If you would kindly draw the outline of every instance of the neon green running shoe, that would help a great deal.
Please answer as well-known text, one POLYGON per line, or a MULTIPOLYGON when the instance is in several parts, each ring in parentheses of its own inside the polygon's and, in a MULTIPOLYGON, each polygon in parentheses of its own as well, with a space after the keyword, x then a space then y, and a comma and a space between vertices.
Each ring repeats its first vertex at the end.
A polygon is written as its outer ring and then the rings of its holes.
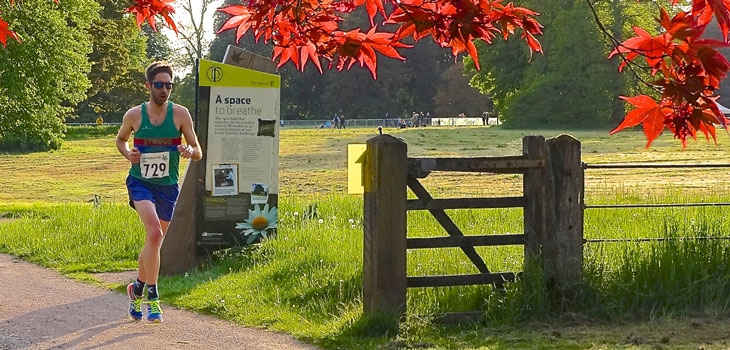
POLYGON ((133 292, 133 283, 129 283, 127 287, 128 296, 130 297, 130 301, 129 314, 133 320, 137 321, 142 319, 143 315, 142 310, 142 301, 143 301, 142 297, 135 296, 133 292))
POLYGON ((153 300, 149 300, 145 302, 148 306, 148 310, 147 321, 153 323, 158 323, 162 322, 162 311, 160 307, 158 298, 153 300))

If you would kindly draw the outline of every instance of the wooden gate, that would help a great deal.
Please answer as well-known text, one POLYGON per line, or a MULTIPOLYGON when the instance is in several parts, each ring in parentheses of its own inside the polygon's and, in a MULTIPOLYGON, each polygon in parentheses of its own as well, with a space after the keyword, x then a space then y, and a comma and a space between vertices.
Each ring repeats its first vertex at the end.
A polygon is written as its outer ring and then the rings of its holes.
POLYGON ((519 156, 482 158, 407 158, 407 144, 389 135, 382 135, 368 140, 364 169, 364 243, 363 300, 365 313, 405 313, 406 288, 490 284, 499 285, 515 279, 515 272, 492 272, 473 247, 478 246, 524 245, 526 266, 529 259, 541 264, 551 288, 564 294, 580 278, 582 261, 583 197, 583 171, 580 159, 580 143, 569 135, 563 135, 547 141, 542 136, 528 136, 523 139, 523 154, 519 156), (523 196, 517 197, 434 199, 418 180, 435 171, 523 174, 523 196), (524 234, 465 235, 447 214, 445 209, 482 208, 523 208, 524 234), (406 249, 423 249, 445 247, 459 247, 478 270, 478 274, 430 276, 406 276, 406 249), (407 214, 408 210, 428 210, 450 236, 429 238, 406 238, 407 214), (418 199, 407 200, 407 187, 412 190, 418 199))

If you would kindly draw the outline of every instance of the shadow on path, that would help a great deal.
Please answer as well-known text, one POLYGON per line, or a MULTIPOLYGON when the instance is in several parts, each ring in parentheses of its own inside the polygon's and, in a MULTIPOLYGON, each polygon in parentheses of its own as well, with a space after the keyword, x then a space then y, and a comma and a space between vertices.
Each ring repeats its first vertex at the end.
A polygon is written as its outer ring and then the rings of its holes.
POLYGON ((267 349, 278 350, 301 349, 318 349, 314 346, 298 341, 289 335, 242 327, 232 323, 168 306, 164 307, 164 323, 152 324, 142 321, 132 321, 127 315, 128 296, 66 278, 54 271, 31 264, 8 255, 0 254, 0 309, 0 349, 179 349, 267 349))

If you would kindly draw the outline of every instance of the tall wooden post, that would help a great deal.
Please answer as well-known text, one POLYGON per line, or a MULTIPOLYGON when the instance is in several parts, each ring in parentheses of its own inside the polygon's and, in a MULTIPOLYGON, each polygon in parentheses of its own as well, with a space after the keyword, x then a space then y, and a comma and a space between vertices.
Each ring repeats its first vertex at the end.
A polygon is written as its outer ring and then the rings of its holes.
POLYGON ((389 135, 381 135, 368 140, 365 163, 364 194, 364 241, 363 304, 365 314, 390 314, 401 315, 405 314, 407 281, 406 268, 406 214, 407 192, 407 144, 389 135))
POLYGON ((583 245, 583 203, 584 177, 581 159, 581 146, 580 141, 569 135, 564 134, 547 141, 548 151, 548 177, 546 182, 550 185, 548 192, 548 217, 547 230, 542 249, 545 273, 549 288, 553 289, 553 295, 571 299, 582 277, 583 245))
MULTIPOLYGON (((546 195, 546 169, 544 166, 540 168, 531 168, 525 173, 523 181, 523 195, 525 199, 525 206, 523 211, 524 223, 524 231, 527 241, 525 245, 525 268, 539 264, 540 247, 545 235, 547 208, 546 195)), ((543 136, 527 136, 523 138, 523 156, 529 159, 533 159, 546 161, 547 157, 547 146, 543 136)))
MULTIPOLYGON (((196 116, 195 125, 196 133, 203 149, 204 158, 197 162, 191 161, 184 176, 179 195, 167 233, 160 250, 160 273, 166 275, 183 273, 199 265, 210 257, 200 255, 201 251, 197 245, 196 238, 200 224, 204 222, 203 207, 203 199, 208 193, 205 188, 206 168, 206 161, 208 146, 209 100, 198 98, 196 106, 196 116)), ((229 44, 223 59, 224 63, 274 74, 276 73, 276 64, 269 59, 236 47, 229 44)), ((198 86, 198 96, 202 96, 204 91, 210 88, 198 86)))
POLYGON ((164 275, 178 274, 187 271, 203 262, 205 258, 196 253, 195 231, 198 220, 198 213, 197 190, 200 162, 190 162, 184 177, 177 203, 173 212, 173 216, 160 252, 160 273, 164 275))

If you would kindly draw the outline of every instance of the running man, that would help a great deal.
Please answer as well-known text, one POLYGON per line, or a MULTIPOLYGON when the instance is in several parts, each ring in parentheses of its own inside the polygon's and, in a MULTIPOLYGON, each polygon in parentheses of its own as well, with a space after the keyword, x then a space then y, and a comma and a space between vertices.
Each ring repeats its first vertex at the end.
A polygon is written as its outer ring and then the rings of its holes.
POLYGON ((157 286, 160 264, 160 249, 171 219, 178 195, 179 161, 180 157, 197 161, 203 158, 203 154, 193 127, 192 117, 187 109, 168 100, 173 86, 173 69, 167 62, 154 62, 146 68, 145 75, 146 79, 145 86, 149 92, 150 100, 128 110, 123 117, 122 123, 116 138, 116 146, 120 153, 132 164, 126 181, 130 206, 136 210, 144 226, 146 233, 144 245, 139 255, 137 280, 126 287, 131 301, 129 313, 134 320, 143 319, 142 306, 145 284, 147 287, 147 300, 143 302, 148 305, 147 321, 157 323, 162 321, 162 311, 159 304, 159 295, 157 286), (133 146, 131 149, 127 140, 134 134, 133 146), (181 135, 186 140, 186 146, 181 143, 181 135))

